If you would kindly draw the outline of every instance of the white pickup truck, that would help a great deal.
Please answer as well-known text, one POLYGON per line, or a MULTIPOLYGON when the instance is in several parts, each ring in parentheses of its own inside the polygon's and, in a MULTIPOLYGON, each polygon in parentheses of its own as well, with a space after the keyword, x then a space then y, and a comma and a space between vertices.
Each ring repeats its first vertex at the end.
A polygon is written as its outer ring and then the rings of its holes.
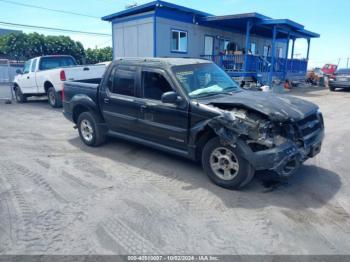
POLYGON ((101 78, 105 71, 107 65, 95 65, 77 66, 76 60, 72 56, 62 55, 54 55, 52 56, 43 56, 34 58, 27 61, 24 66, 23 70, 17 70, 17 75, 14 80, 13 88, 17 102, 22 103, 26 102, 28 97, 33 96, 42 96, 47 95, 49 103, 52 107, 62 107, 62 97, 63 81, 74 81, 95 78, 101 78))

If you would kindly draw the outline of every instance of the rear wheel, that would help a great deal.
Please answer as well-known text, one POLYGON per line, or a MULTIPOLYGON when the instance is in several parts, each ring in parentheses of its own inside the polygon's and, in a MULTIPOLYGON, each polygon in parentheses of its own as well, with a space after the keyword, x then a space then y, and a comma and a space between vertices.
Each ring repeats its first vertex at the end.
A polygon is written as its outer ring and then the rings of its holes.
POLYGON ((62 100, 61 93, 56 91, 54 88, 55 87, 50 87, 47 92, 49 104, 53 107, 56 108, 62 107, 62 100))
POLYGON ((252 180, 255 171, 248 161, 241 157, 238 152, 237 148, 239 145, 235 148, 225 145, 221 143, 219 138, 214 138, 209 140, 205 146, 202 153, 202 162, 203 168, 205 172, 214 183, 222 187, 232 189, 236 189, 241 188, 248 184, 252 180))
POLYGON ((25 103, 27 100, 27 96, 23 94, 20 88, 21 87, 16 86, 18 87, 15 87, 15 97, 17 102, 20 103, 25 103))
POLYGON ((329 90, 333 92, 334 90, 335 92, 335 88, 331 86, 329 86, 329 90))
POLYGON ((89 146, 96 147, 104 143, 105 141, 105 135, 100 125, 98 124, 102 122, 100 118, 95 114, 90 112, 83 112, 78 118, 77 122, 79 134, 81 139, 85 144, 89 146))

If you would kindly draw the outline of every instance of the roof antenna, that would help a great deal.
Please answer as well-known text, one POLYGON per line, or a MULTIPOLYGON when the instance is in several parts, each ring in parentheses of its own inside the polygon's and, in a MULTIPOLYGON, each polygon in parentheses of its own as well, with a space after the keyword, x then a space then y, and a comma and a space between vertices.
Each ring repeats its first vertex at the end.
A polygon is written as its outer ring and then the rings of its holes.
POLYGON ((133 2, 125 5, 125 9, 130 9, 138 6, 138 3, 137 2, 133 2))

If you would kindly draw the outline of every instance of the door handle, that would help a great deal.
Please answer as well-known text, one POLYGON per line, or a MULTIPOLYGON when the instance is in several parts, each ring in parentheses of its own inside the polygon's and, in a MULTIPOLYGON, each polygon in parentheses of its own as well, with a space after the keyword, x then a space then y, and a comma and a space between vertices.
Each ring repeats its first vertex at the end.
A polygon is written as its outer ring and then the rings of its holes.
POLYGON ((104 98, 104 103, 108 104, 110 100, 109 98, 104 98))

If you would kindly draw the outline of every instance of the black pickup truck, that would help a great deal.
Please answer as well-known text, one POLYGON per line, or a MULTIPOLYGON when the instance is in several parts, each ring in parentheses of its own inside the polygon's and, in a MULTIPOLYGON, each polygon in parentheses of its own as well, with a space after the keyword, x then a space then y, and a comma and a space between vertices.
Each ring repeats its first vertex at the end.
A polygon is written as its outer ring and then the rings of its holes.
POLYGON ((282 176, 290 176, 307 159, 319 153, 324 135, 323 117, 316 105, 306 101, 289 96, 242 90, 226 73, 210 61, 197 59, 155 58, 141 58, 137 59, 122 59, 112 62, 101 79, 89 79, 85 81, 64 83, 64 115, 75 124, 84 143, 89 146, 98 146, 104 143, 106 135, 121 138, 202 162, 203 169, 213 182, 223 187, 235 189, 243 187, 251 181, 256 170, 270 170, 282 176))

